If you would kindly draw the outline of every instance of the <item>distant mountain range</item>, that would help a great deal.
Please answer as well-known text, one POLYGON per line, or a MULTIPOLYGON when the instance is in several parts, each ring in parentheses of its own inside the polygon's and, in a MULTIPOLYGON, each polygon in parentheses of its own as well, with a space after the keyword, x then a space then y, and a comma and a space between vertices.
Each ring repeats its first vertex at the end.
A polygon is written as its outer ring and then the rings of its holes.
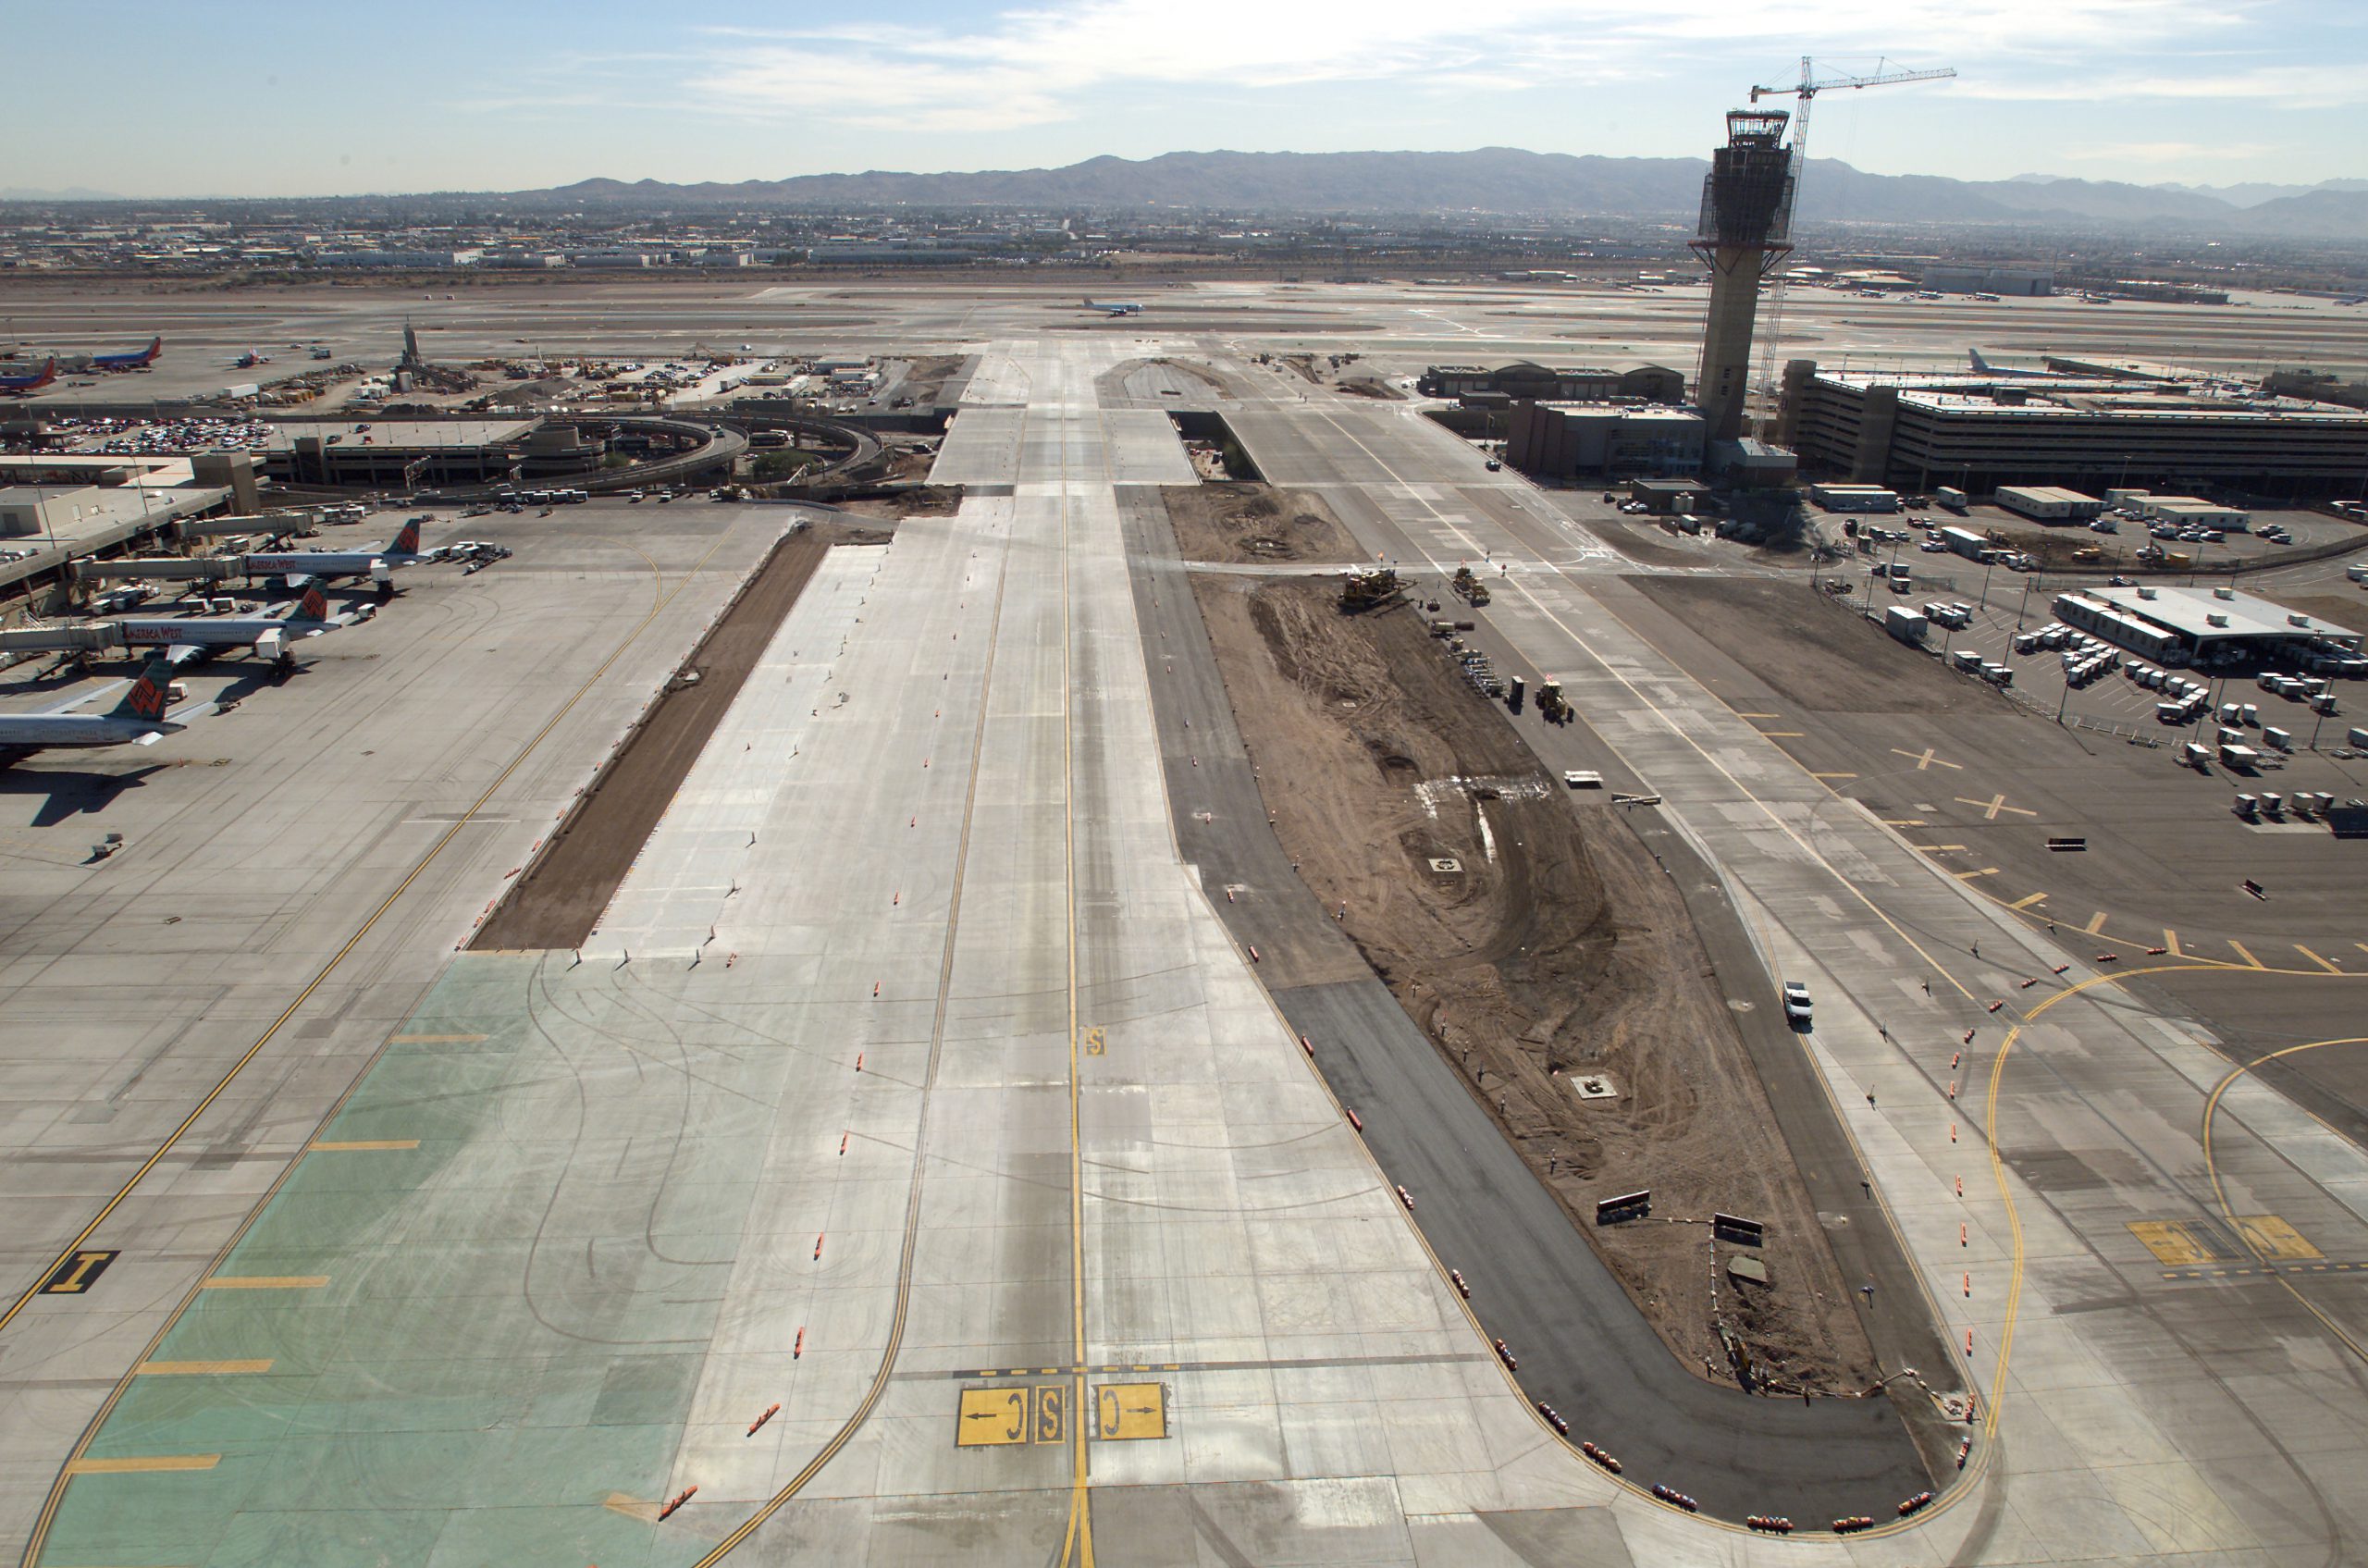
MULTIPOLYGON (((674 184, 596 179, 551 190, 507 193, 505 200, 537 205, 825 208, 1007 206, 1095 207, 1159 206, 1336 214, 1482 211, 1508 215, 1655 217, 1692 221, 1708 162, 1697 158, 1619 158, 1486 148, 1449 153, 1382 152, 1321 154, 1175 153, 1138 161, 1104 156, 1057 168, 928 174, 873 171, 727 183, 674 184)), ((2125 229, 2158 227, 2249 237, 2368 240, 2368 180, 2332 180, 2317 187, 2255 185, 2207 188, 2029 176, 1993 181, 1868 174, 1838 161, 1815 160, 1806 183, 1803 219, 1870 223, 1954 223, 2125 229)))

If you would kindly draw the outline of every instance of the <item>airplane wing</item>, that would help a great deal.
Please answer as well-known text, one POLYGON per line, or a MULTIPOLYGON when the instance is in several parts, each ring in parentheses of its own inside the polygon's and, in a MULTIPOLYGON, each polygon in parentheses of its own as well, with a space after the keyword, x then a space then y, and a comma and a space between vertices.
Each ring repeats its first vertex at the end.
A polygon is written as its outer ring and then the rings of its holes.
POLYGON ((31 710, 36 717, 67 713, 105 698, 116 696, 132 685, 131 681, 126 680, 114 683, 81 693, 48 708, 31 710))
POLYGON ((192 644, 174 644, 167 647, 164 655, 166 662, 171 667, 177 669, 182 666, 204 659, 209 650, 204 646, 192 644))

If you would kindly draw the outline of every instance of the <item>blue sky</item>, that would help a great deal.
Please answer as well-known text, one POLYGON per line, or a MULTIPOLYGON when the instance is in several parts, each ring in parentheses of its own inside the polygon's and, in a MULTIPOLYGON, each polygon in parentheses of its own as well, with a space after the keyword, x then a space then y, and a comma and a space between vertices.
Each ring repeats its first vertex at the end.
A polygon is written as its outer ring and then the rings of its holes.
POLYGON ((410 0, 369 6, 291 0, 0 0, 0 31, 15 66, 0 188, 87 187, 134 195, 285 194, 532 188, 590 177, 734 179, 870 168, 932 170, 1025 167, 1183 150, 1453 149, 1489 145, 1616 155, 1702 154, 1752 82, 1793 79, 1803 53, 1836 72, 1894 64, 1956 67, 1960 80, 1820 98, 1812 151, 1875 171, 1999 179, 2023 172, 2203 184, 2368 176, 2368 0, 1030 0, 1018 6, 910 0, 895 5, 410 0))

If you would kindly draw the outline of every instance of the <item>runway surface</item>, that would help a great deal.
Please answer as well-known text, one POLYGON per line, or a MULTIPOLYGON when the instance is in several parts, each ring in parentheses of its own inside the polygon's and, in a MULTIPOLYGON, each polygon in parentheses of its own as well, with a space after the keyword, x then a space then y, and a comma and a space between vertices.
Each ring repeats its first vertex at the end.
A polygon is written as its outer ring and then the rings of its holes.
MULTIPOLYGON (((1163 342, 1155 320, 1068 332, 1041 299, 908 306, 980 356, 935 476, 972 487, 957 514, 906 521, 887 548, 835 551, 732 708, 584 953, 452 954, 449 947, 770 540, 763 509, 555 539, 461 588, 423 591, 353 636, 356 659, 265 702, 203 813, 179 777, 118 786, 107 816, 133 843, 96 884, 32 813, 15 844, 48 901, 22 910, 0 977, 61 1043, 0 1063, 31 1125, 1 1167, 29 1220, 9 1268, 29 1288, 72 1242, 116 1255, 72 1295, 33 1294, 0 1332, 0 1519, 42 1563, 933 1562, 2346 1562, 2368 1533, 2356 1262, 2368 1261, 2368 1158, 2212 1049, 2202 1027, 1992 902, 1819 782, 1651 641, 1612 544, 1427 421, 1297 388, 1215 339, 1163 342), (1179 636, 1143 488, 1190 476, 1157 413, 1104 406, 1119 365, 1164 354, 1202 360, 1227 391, 1192 377, 1274 479, 1317 488, 1365 548, 1432 572, 1468 558, 1503 568, 1480 637, 1570 690, 1586 721, 1556 746, 1652 791, 1722 974, 1738 992, 1808 976, 1819 1025, 1770 1091, 1818 1144, 1838 1250, 1878 1270, 1877 1343, 1977 1404, 1967 1471, 1928 1512, 1851 1539, 1770 1541, 1654 1501, 1650 1463, 1720 1464, 1623 1417, 1693 1388, 1696 1432, 1721 1420, 1708 1384, 1660 1385, 1583 1252, 1559 1252, 1482 1123, 1356 1134, 1337 1089, 1403 1105, 1431 1095, 1426 1043, 1279 895, 1247 907, 1330 979, 1274 998, 1216 908, 1224 883, 1281 884, 1202 664, 1165 688, 1179 636), (1556 1438, 1489 1349, 1498 1309, 1624 1365, 1573 1366, 1572 1434, 1643 1458, 1614 1480, 1556 1438), (1464 1215, 1467 1266, 1419 1229, 1392 1190, 1409 1169, 1464 1215), (77 1241, 182 1117, 192 1131, 77 1241), (1024 313, 1039 327, 987 340, 963 328, 1024 313), (1467 1308, 1442 1276, 1450 1262, 1488 1285, 1467 1308), (253 1065, 207 1107, 204 1092, 260 1040, 253 1065), (1927 1315, 1948 1343, 1900 1350, 1927 1315)), ((1894 1482, 1903 1442, 1789 1406, 1776 1451, 1733 1449, 1736 1469, 1813 1488, 1821 1474, 1894 1482)), ((179 774, 217 752, 201 730, 166 742, 179 774)))

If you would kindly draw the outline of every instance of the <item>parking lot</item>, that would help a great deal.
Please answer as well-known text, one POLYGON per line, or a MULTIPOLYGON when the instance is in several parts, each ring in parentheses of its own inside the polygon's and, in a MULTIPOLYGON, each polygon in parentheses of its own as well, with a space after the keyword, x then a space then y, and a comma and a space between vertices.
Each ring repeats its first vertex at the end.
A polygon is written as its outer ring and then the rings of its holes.
MULTIPOLYGON (((2299 509, 2267 509, 2251 512, 2246 528, 2212 526, 2156 531, 2158 525, 2132 516, 2109 515, 2097 520, 2103 527, 2071 519, 2042 523, 1994 505, 1972 505, 1961 515, 1935 508, 1859 518, 1860 531, 1873 531, 1886 552, 1893 532, 1904 531, 1909 536, 1901 548, 1936 555, 1943 552, 1920 549, 1927 531, 1954 526, 2001 538, 2007 547, 2033 555, 2044 565, 2066 565, 2077 560, 2131 570, 2165 570, 2162 558, 2144 555, 2151 549, 2185 558, 2170 569, 2203 576, 2238 565, 2276 562, 2294 552, 2348 540, 2368 544, 2368 528, 2319 512, 2299 509)), ((1845 516, 1832 512, 1819 517, 1827 537, 1839 541, 1844 537, 1845 516)))

